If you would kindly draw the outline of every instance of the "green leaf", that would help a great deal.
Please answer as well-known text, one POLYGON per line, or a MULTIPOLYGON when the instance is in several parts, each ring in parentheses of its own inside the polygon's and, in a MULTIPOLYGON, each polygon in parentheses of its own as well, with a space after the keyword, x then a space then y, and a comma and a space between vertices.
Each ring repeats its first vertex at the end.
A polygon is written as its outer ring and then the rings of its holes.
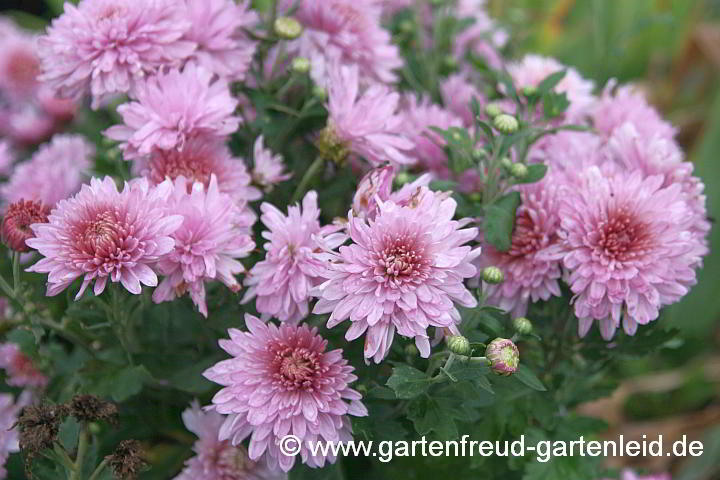
POLYGON ((122 402, 139 393, 142 389, 144 383, 152 378, 148 370, 143 366, 127 366, 114 371, 103 370, 103 377, 93 385, 89 387, 90 393, 100 396, 108 396, 117 402, 122 402))
POLYGON ((418 434, 422 435, 426 435, 432 431, 441 439, 456 439, 458 436, 458 431, 452 413, 443 408, 443 404, 432 397, 424 396, 412 402, 408 411, 408 415, 412 420, 418 434))
POLYGON ((567 70, 561 70, 556 72, 549 75, 538 84, 537 89, 537 94, 541 96, 549 92, 557 86, 562 80, 566 76, 567 70))
POLYGON ((295 465, 289 473, 289 480, 344 480, 344 476, 341 467, 339 463, 332 464, 328 464, 323 468, 311 468, 297 461, 295 465))
POLYGON ((386 384, 389 387, 394 391, 397 398, 404 399, 411 399, 425 392, 431 384, 431 379, 423 372, 408 365, 400 365, 397 367, 393 368, 393 372, 386 384))
POLYGON ((549 92, 542 96, 544 114, 546 118, 554 118, 560 116, 566 111, 570 104, 566 94, 564 92, 559 94, 553 92, 549 92))
POLYGON ((499 251, 504 252, 509 250, 511 246, 511 238, 517 209, 522 201, 519 192, 510 192, 496 200, 485 209, 485 216, 483 226, 485 240, 492 245, 499 251))
POLYGON ((522 179, 516 181, 516 183, 520 183, 524 184, 533 183, 537 182, 544 178, 548 169, 547 165, 541 164, 533 164, 527 166, 528 174, 522 179))
POLYGON ((517 370, 514 374, 517 380, 529 387, 535 390, 540 391, 547 391, 547 389, 537 377, 531 369, 524 364, 520 364, 517 370))

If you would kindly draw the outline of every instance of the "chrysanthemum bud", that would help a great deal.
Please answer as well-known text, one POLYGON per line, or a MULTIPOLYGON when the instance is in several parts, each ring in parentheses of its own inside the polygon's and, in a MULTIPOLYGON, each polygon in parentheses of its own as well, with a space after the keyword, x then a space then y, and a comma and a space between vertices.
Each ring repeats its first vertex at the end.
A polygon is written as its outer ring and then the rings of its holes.
POLYGON ((394 179, 394 183, 396 187, 400 187, 411 182, 413 180, 411 175, 404 171, 401 171, 396 175, 394 179))
POLYGON ((498 131, 505 134, 511 134, 516 132, 519 127, 519 123, 517 119, 513 116, 508 114, 503 113, 494 117, 493 124, 498 131))
POLYGON ((529 97, 534 96, 537 92, 537 88, 533 86, 524 86, 522 90, 524 96, 529 97))
POLYGON ((21 199, 17 202, 10 204, 4 217, 2 224, 2 241, 12 250, 19 252, 26 252, 31 249, 26 245, 26 240, 34 237, 34 232, 30 229, 30 225, 37 223, 47 223, 50 209, 39 201, 25 201, 21 199))
POLYGON ((466 356, 470 354, 471 350, 470 342, 466 337, 459 335, 454 335, 452 336, 446 337, 446 342, 451 352, 460 355, 466 356))
POLYGON ((495 266, 490 266, 483 269, 482 273, 482 277, 484 281, 490 284, 501 284, 504 280, 504 275, 501 269, 495 266))
POLYGON ((312 90, 312 92, 313 96, 322 101, 326 100, 328 94, 326 89, 324 87, 317 85, 315 85, 312 90))
POLYGON ((497 103, 491 102, 485 106, 485 112, 488 117, 493 119, 498 116, 504 113, 502 107, 497 103))
POLYGON ((507 170, 510 170, 513 164, 510 158, 506 156, 507 157, 502 157, 500 161, 501 166, 507 170))
POLYGON ((523 180, 528 174, 528 170, 527 166, 521 163, 514 163, 510 168, 510 175, 516 179, 523 180))
POLYGON ((274 23, 274 31, 279 37, 290 40, 298 38, 303 33, 303 27, 297 20, 291 17, 278 17, 274 23))
POLYGON ((403 19, 399 24, 399 30, 403 33, 411 33, 413 32, 415 28, 415 24, 411 21, 407 19, 403 19))
POLYGON ((407 355, 411 357, 415 357, 419 355, 419 352, 417 348, 414 344, 409 344, 404 348, 406 355, 407 355))
POLYGON ((513 326, 516 332, 520 334, 526 335, 532 332, 533 326, 530 320, 524 317, 518 317, 513 320, 513 326))
POLYGON ((291 66, 293 72, 300 74, 304 74, 309 73, 311 66, 310 60, 304 57, 297 57, 293 59, 291 66))
POLYGON ((490 363, 491 370, 497 374, 506 376, 514 373, 517 369, 519 362, 519 352, 515 344, 510 339, 496 338, 488 344, 485 354, 490 363))

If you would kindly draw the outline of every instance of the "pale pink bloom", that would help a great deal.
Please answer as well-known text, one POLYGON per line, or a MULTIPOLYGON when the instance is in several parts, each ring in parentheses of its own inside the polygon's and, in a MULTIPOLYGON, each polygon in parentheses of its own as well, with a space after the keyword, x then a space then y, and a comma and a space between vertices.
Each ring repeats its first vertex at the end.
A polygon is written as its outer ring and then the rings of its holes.
POLYGON ((207 189, 212 175, 216 175, 219 192, 228 194, 238 201, 252 201, 260 199, 262 195, 260 190, 250 185, 251 179, 244 161, 234 157, 223 140, 206 137, 192 137, 186 142, 181 150, 167 150, 153 149, 148 157, 141 157, 133 161, 133 173, 147 177, 153 184, 160 184, 166 179, 174 180, 182 176, 187 180, 187 189, 189 193, 194 182, 201 182, 207 189))
POLYGON ((271 191, 275 185, 287 180, 292 177, 292 173, 286 173, 282 156, 274 153, 263 145, 263 136, 261 135, 256 140, 254 144, 254 163, 252 173, 252 178, 254 183, 260 186, 267 192, 271 191))
POLYGON ((567 281, 575 296, 574 309, 579 321, 580 336, 586 335, 594 320, 599 320, 601 335, 609 340, 621 323, 627 334, 634 335, 638 324, 646 324, 658 318, 660 307, 674 303, 684 296, 696 281, 694 268, 701 262, 691 229, 694 220, 679 184, 663 187, 663 175, 644 177, 641 171, 626 171, 589 167, 581 176, 582 183, 569 185, 560 192, 561 243, 548 257, 561 259, 568 272, 567 281))
POLYGON ((398 12, 413 5, 413 0, 386 0, 383 5, 383 16, 389 16, 393 15, 398 12))
POLYGON ((583 78, 576 69, 564 65, 553 58, 530 54, 518 62, 510 63, 507 68, 508 72, 512 78, 515 88, 520 89, 527 87, 536 87, 548 76, 559 71, 565 70, 566 74, 554 89, 559 93, 565 93, 570 103, 566 115, 570 121, 581 121, 585 115, 589 114, 597 99, 593 94, 594 85, 592 81, 583 78))
POLYGON ((190 407, 183 412, 182 416, 185 426, 198 437, 193 446, 194 456, 185 462, 185 469, 173 480, 287 480, 287 475, 281 471, 274 471, 268 468, 264 462, 250 460, 246 448, 241 445, 234 446, 227 440, 219 440, 220 430, 225 420, 224 416, 212 410, 202 410, 197 402, 193 402, 190 407))
POLYGON ((319 220, 320 211, 317 205, 317 192, 311 191, 304 196, 301 209, 299 205, 289 205, 287 215, 265 201, 261 206, 261 221, 269 230, 262 233, 263 238, 269 241, 263 246, 267 253, 265 259, 255 264, 244 281, 249 288, 242 301, 247 302, 256 297, 256 309, 264 318, 275 317, 283 321, 298 322, 309 314, 309 290, 320 282, 320 276, 326 262, 316 254, 324 248, 333 248, 342 243, 346 237, 338 232, 339 227, 331 226, 321 227, 319 220))
POLYGON ((551 172, 567 173, 573 175, 589 166, 601 164, 605 159, 603 153, 603 141, 597 134, 589 132, 564 130, 555 134, 542 137, 532 145, 528 153, 527 163, 542 163, 547 165, 551 172))
POLYGON ((59 202, 49 217, 49 223, 32 225, 35 237, 27 241, 28 246, 37 250, 44 257, 26 271, 48 273, 47 296, 57 295, 79 278, 84 278, 81 287, 75 298, 80 298, 90 283, 94 282, 94 293, 99 296, 104 290, 108 281, 119 282, 132 294, 141 293, 141 284, 157 287, 157 276, 150 266, 172 250, 175 243, 171 235, 183 222, 183 216, 170 214, 165 203, 173 187, 169 181, 151 189, 146 179, 138 179, 124 185, 123 191, 119 191, 111 176, 103 179, 94 178, 73 197, 59 202))
POLYGON ((292 468, 297 457, 284 455, 279 448, 280 439, 287 435, 295 435, 300 441, 300 459, 310 467, 321 467, 336 460, 334 455, 312 454, 308 445, 326 442, 344 442, 352 440, 352 430, 348 415, 365 416, 369 413, 361 401, 362 395, 348 386, 358 378, 352 373, 354 369, 344 358, 340 349, 326 351, 327 341, 317 334, 317 329, 306 326, 265 324, 256 317, 245 315, 245 322, 249 332, 229 329, 230 340, 220 340, 220 346, 233 357, 222 361, 205 371, 204 376, 224 387, 212 398, 216 412, 227 416, 219 432, 219 440, 229 440, 236 446, 250 436, 249 459, 256 461, 265 455, 270 468, 280 467, 285 473, 292 468))
POLYGON ((517 211, 510 250, 501 253, 490 244, 483 244, 483 254, 479 259, 479 267, 495 266, 501 269, 504 275, 504 281, 498 285, 485 285, 484 289, 488 295, 488 303, 508 311, 514 318, 526 315, 529 303, 548 299, 553 296, 561 296, 559 281, 562 275, 560 261, 543 257, 549 248, 559 242, 558 231, 560 226, 558 189, 551 179, 546 177, 543 181, 518 187, 523 201, 517 211))
POLYGON ((162 67, 178 65, 194 52, 195 44, 182 38, 191 26, 184 12, 184 6, 173 0, 82 0, 77 6, 66 1, 64 13, 53 21, 46 34, 39 39, 43 73, 41 77, 61 97, 80 99, 89 92, 92 96, 93 109, 99 107, 103 101, 115 94, 130 92, 162 67))
POLYGON ((0 368, 4 369, 8 377, 6 381, 8 385, 19 387, 44 388, 48 382, 48 378, 42 373, 35 368, 31 359, 21 351, 16 344, 8 342, 0 345, 0 368))
POLYGON ((11 171, 15 158, 14 154, 11 147, 10 143, 5 140, 0 140, 0 175, 7 175, 11 171))
POLYGON ((454 13, 460 19, 471 18, 474 22, 453 37, 453 52, 458 59, 464 60, 467 54, 471 53, 483 59, 491 68, 500 69, 504 63, 499 51, 507 42, 509 38, 508 34, 496 24, 487 13, 484 0, 458 0, 454 13))
POLYGON ((8 23, 0 34, 0 38, 3 47, 0 51, 0 91, 9 97, 14 97, 15 100, 28 100, 34 96, 39 85, 37 77, 40 71, 40 61, 38 57, 35 37, 15 27, 13 23, 8 23))
POLYGON ((5 465, 10 454, 19 452, 19 441, 18 430, 14 426, 21 409, 29 400, 26 395, 22 395, 16 403, 12 394, 6 393, 0 393, 0 479, 5 479, 7 476, 7 471, 5 465))
POLYGON ((239 4, 232 0, 185 0, 186 7, 185 12, 187 20, 191 23, 190 30, 186 33, 184 38, 195 43, 197 47, 192 58, 208 70, 232 81, 242 81, 250 67, 256 46, 255 42, 249 39, 243 30, 253 28, 259 21, 258 15, 251 9, 249 0, 243 0, 239 4))
POLYGON ((216 176, 212 175, 208 187, 196 182, 188 194, 187 181, 183 176, 175 180, 173 192, 167 202, 170 212, 183 216, 182 225, 170 235, 174 240, 174 249, 162 257, 157 264, 157 271, 166 276, 153 292, 153 302, 158 303, 172 300, 187 293, 204 316, 208 315, 205 299, 205 281, 219 280, 235 293, 241 288, 234 275, 244 272, 244 267, 237 259, 246 257, 255 246, 250 234, 250 229, 254 220, 254 214, 247 215, 244 204, 239 206, 230 195, 219 192, 216 176))
POLYGON ((426 358, 430 355, 430 344, 427 330, 429 326, 457 331, 455 325, 462 320, 454 302, 469 308, 476 306, 477 301, 463 284, 464 279, 474 277, 477 269, 471 262, 480 255, 480 249, 463 245, 477 237, 478 228, 465 228, 470 219, 452 220, 457 203, 446 194, 433 192, 424 187, 419 187, 406 205, 398 205, 392 201, 378 202, 379 210, 374 220, 367 221, 357 218, 350 211, 348 228, 353 244, 339 248, 339 253, 333 255, 323 275, 327 280, 312 292, 319 298, 312 312, 319 314, 332 312, 327 324, 330 329, 348 318, 352 323, 345 336, 346 340, 353 340, 365 333, 364 357, 379 363, 388 354, 396 330, 402 336, 413 338, 422 356, 426 358))
POLYGON ((451 112, 435 104, 427 97, 418 98, 415 94, 408 94, 403 97, 403 107, 401 111, 403 130, 415 145, 410 155, 422 166, 436 174, 441 178, 447 179, 452 176, 448 164, 448 158, 444 148, 446 143, 442 136, 430 128, 435 127, 445 130, 451 127, 463 127, 463 120, 451 112))
POLYGON ((390 33, 381 27, 380 22, 383 4, 382 0, 301 0, 295 15, 305 28, 303 35, 295 42, 298 54, 311 59, 313 79, 320 85, 326 85, 328 72, 331 76, 332 64, 337 61, 356 67, 364 79, 386 83, 391 83, 398 80, 394 70, 401 68, 403 64, 398 48, 392 43, 390 33))
POLYGON ((613 161, 630 171, 637 170, 641 171, 645 176, 662 175, 664 179, 662 186, 667 187, 675 184, 679 184, 686 202, 692 214, 691 230, 697 240, 698 252, 702 256, 708 253, 707 238, 711 226, 707 216, 706 199, 704 192, 704 185, 700 178, 693 176, 693 163, 684 160, 683 152, 674 140, 670 137, 665 136, 660 132, 652 136, 643 136, 632 123, 625 123, 614 130, 608 141, 606 155, 613 161))
POLYGON ((616 129, 627 123, 631 123, 640 135, 644 137, 652 137, 657 136, 667 139, 673 139, 678 130, 663 119, 659 112, 649 104, 644 94, 638 87, 631 85, 618 86, 616 81, 610 80, 590 112, 593 126, 603 137, 607 138, 611 136, 616 129))
POLYGON ((237 100, 231 95, 227 81, 223 79, 213 79, 213 73, 190 62, 182 71, 176 70, 160 73, 138 86, 135 92, 137 100, 119 106, 117 110, 126 124, 111 127, 104 132, 109 138, 123 142, 121 146, 127 160, 150 154, 154 149, 165 150, 182 150, 187 141, 196 136, 203 136, 217 139, 221 139, 236 131, 240 123, 240 118, 233 115, 238 104, 237 100))
POLYGON ((624 469, 621 473, 621 480, 671 480, 671 475, 668 473, 662 473, 647 475, 639 475, 630 469, 624 469))
POLYGON ((374 165, 390 162, 401 164, 410 164, 415 161, 409 156, 414 146, 412 141, 403 135, 403 117, 397 113, 400 98, 399 94, 380 84, 375 84, 361 92, 357 67, 335 65, 331 72, 330 79, 328 113, 329 111, 328 128, 336 140, 347 145, 351 152, 364 158, 374 165))
POLYGON ((444 106, 456 116, 462 119, 463 123, 466 127, 474 126, 475 122, 474 116, 470 107, 472 99, 476 98, 478 102, 482 107, 486 102, 485 97, 475 86, 467 76, 461 73, 456 73, 443 80, 440 85, 440 91, 444 106))
POLYGON ((95 151, 95 147, 80 135, 64 134, 54 136, 50 142, 41 146, 28 161, 16 165, 7 183, 0 187, 0 194, 5 204, 17 202, 22 199, 35 201, 39 200, 46 205, 52 207, 59 201, 67 198, 78 191, 86 177, 86 171, 90 169, 95 151))

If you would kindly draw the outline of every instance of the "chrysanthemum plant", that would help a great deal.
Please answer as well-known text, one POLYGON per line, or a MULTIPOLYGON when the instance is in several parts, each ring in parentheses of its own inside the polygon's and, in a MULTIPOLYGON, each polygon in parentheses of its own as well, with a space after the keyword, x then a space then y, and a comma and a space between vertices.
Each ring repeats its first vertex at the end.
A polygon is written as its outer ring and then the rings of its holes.
POLYGON ((708 249, 703 187, 674 141, 675 131, 629 86, 598 91, 575 70, 538 55, 511 62, 501 56, 507 39, 477 0, 403 1, 311 0, 238 3, 226 0, 145 1, 135 0, 83 0, 66 8, 39 40, 40 81, 57 98, 72 98, 83 111, 70 128, 95 143, 95 161, 86 173, 91 146, 70 151, 41 147, 43 158, 56 157, 61 167, 9 168, 10 185, 28 185, 21 200, 17 188, 4 190, 3 240, 9 249, 0 283, 6 302, 0 327, 8 343, 2 361, 11 394, 3 394, 3 412, 0 450, 9 463, 10 478, 93 480, 112 478, 183 479, 429 479, 450 472, 457 478, 592 479, 606 473, 597 458, 559 457, 539 463, 534 456, 402 457, 383 463, 377 457, 312 455, 310 442, 446 440, 510 441, 573 440, 602 433, 603 422, 576 413, 577 405, 613 392, 612 368, 628 356, 649 354, 674 338, 657 320, 661 308, 685 296, 708 249), (297 458, 284 454, 278 441, 291 433, 302 443, 297 458))

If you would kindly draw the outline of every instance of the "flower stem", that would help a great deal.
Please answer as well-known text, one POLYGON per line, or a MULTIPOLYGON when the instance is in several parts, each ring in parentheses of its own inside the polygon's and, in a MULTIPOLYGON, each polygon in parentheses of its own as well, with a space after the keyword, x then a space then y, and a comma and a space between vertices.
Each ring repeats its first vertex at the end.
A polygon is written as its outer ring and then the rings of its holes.
POLYGON ((299 201, 306 192, 309 185, 316 175, 321 171, 324 164, 324 157, 318 156, 313 162, 305 173, 301 180, 292 197, 290 203, 292 204, 299 201))
POLYGON ((71 474, 70 480, 82 480, 82 469, 87 448, 88 444, 88 437, 89 435, 87 425, 83 425, 79 435, 78 447, 72 475, 71 474))
POLYGON ((107 465, 108 465, 109 459, 106 457, 97 467, 91 475, 88 480, 97 480, 107 465))
POLYGON ((16 297, 19 292, 20 274, 20 258, 21 254, 19 252, 13 251, 12 256, 12 261, 13 283, 13 290, 16 297))

